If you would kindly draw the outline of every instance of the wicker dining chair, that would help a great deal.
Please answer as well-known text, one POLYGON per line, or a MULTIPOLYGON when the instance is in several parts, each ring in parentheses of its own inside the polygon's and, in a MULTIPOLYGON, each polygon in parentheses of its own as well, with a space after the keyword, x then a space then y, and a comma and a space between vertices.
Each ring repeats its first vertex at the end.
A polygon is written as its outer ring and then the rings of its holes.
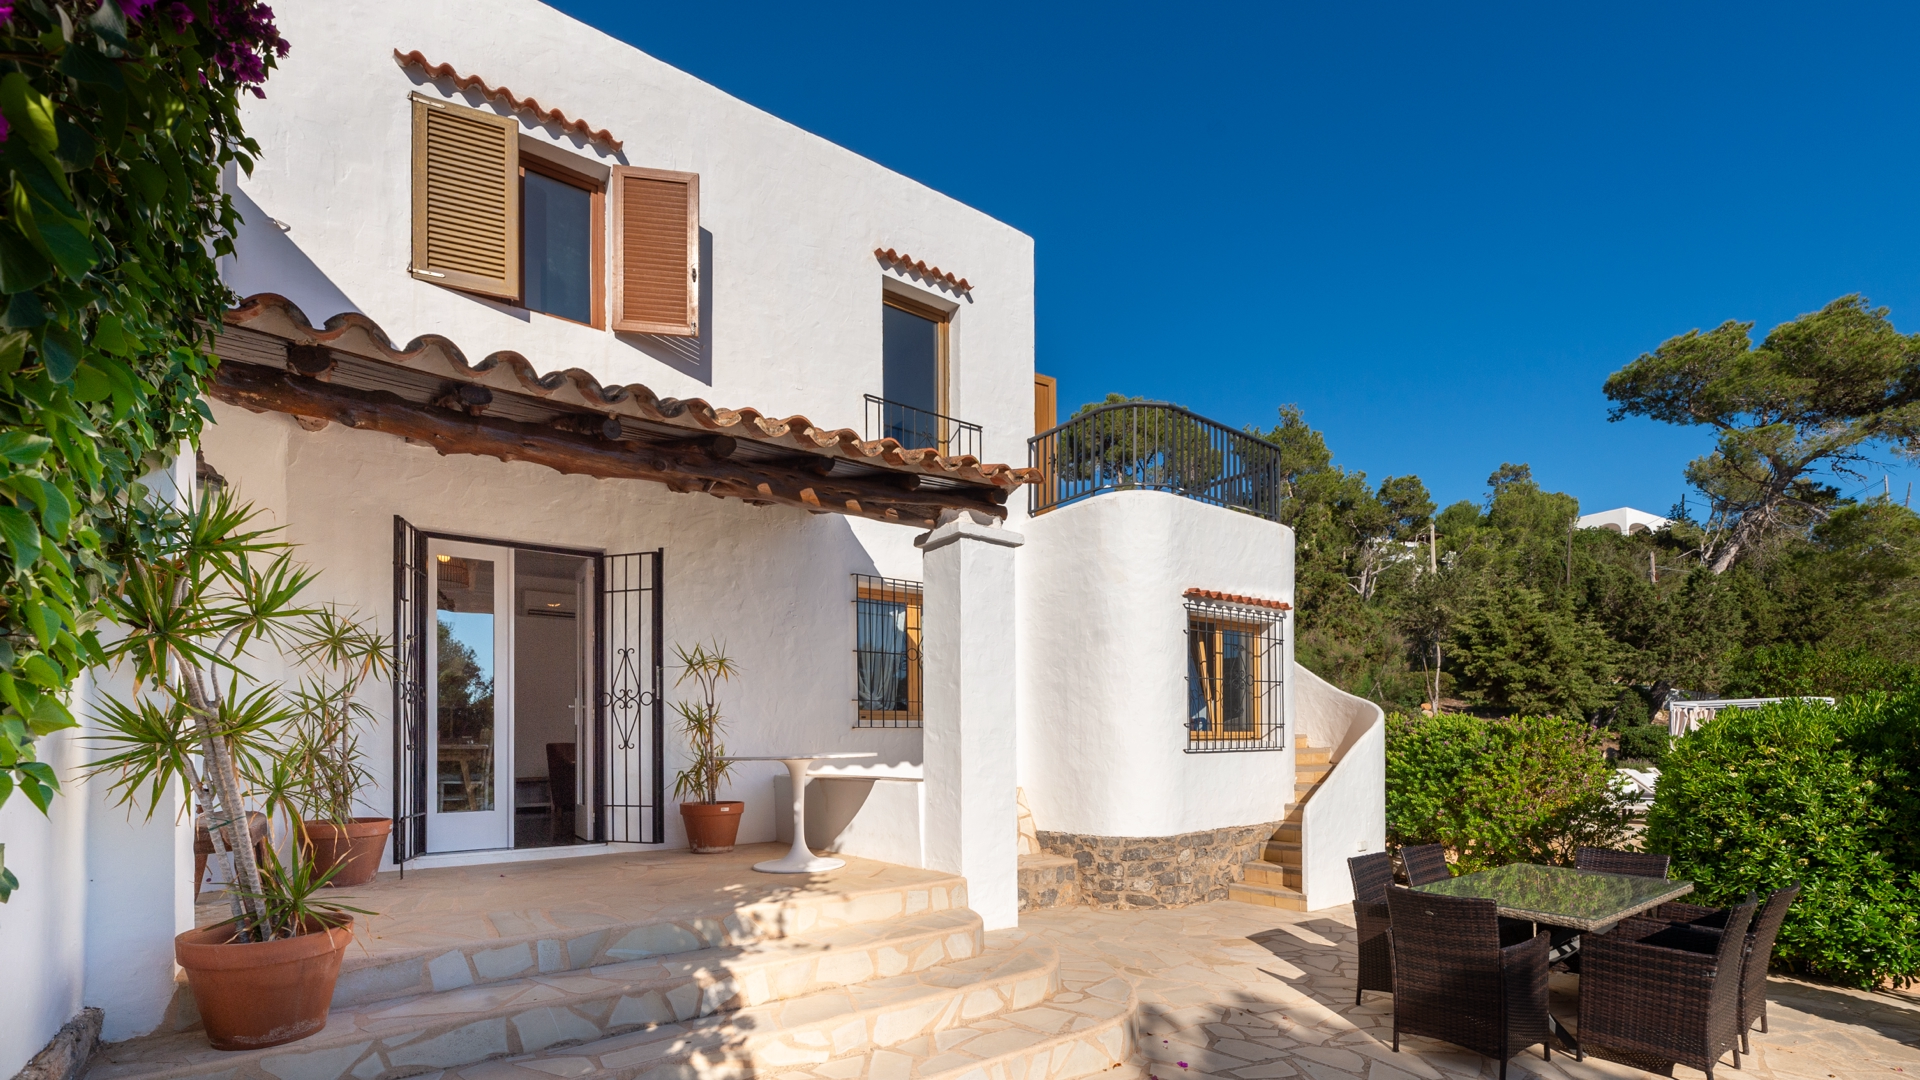
POLYGON ((1386 903, 1387 891, 1394 885, 1390 853, 1383 851, 1354 857, 1348 860, 1354 893, 1353 905, 1358 939, 1358 973, 1355 1002, 1359 1006, 1363 992, 1370 990, 1392 993, 1393 989, 1389 910, 1386 903))
POLYGON ((1549 935, 1522 924, 1503 923, 1492 899, 1448 896, 1396 888, 1388 890, 1394 981, 1394 1022, 1392 1048, 1397 1054, 1402 1033, 1444 1040, 1499 1060, 1500 1080, 1505 1080, 1508 1058, 1538 1043, 1545 1059, 1551 1060, 1547 1006, 1547 963, 1549 935))
POLYGON ((1646 1061, 1681 1063, 1703 1071, 1709 1080, 1721 1056, 1732 1051, 1734 1068, 1740 1068, 1739 1011, 1743 950, 1756 905, 1747 903, 1728 910, 1723 930, 1645 919, 1627 919, 1607 933, 1583 937, 1579 1037, 1585 1050, 1606 1057, 1618 1055, 1643 1067, 1646 1061))
POLYGON ((1668 877, 1671 856, 1659 854, 1588 847, 1581 847, 1576 850, 1575 863, 1577 870, 1663 879, 1668 877))
POLYGON ((1416 886, 1449 879, 1452 875, 1446 862, 1444 846, 1437 844, 1402 846, 1399 853, 1410 885, 1416 886))
MULTIPOLYGON (((1742 1053, 1750 1053, 1748 1033, 1757 1021, 1763 1034, 1767 1032, 1766 979, 1776 938, 1788 909, 1803 890, 1799 884, 1772 892, 1760 905, 1748 927, 1743 955, 1739 994, 1739 1031, 1742 1053)), ((1707 907, 1679 902, 1670 902, 1662 905, 1651 914, 1657 919, 1716 929, 1723 928, 1731 909, 1707 907)))

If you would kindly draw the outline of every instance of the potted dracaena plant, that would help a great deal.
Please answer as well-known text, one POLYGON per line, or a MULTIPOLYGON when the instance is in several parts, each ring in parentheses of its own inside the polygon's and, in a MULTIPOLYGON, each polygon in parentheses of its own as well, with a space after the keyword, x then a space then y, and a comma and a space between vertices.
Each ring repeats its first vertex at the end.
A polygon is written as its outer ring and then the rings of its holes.
POLYGON ((692 853, 721 853, 733 851, 744 803, 719 799, 720 783, 729 777, 733 763, 726 755, 722 737, 726 725, 718 707, 718 684, 730 681, 740 670, 716 642, 711 647, 696 644, 691 650, 677 644, 674 650, 683 669, 675 687, 692 681, 696 689, 695 697, 678 701, 673 705, 691 754, 691 761, 675 775, 675 797, 684 800, 679 805, 692 853))
POLYGON ((176 960, 185 970, 209 1041, 219 1050, 253 1049, 302 1039, 323 1027, 343 954, 352 937, 352 913, 365 914, 319 892, 338 870, 319 870, 297 842, 284 860, 270 841, 257 860, 247 819, 247 797, 266 792, 269 813, 302 783, 275 736, 301 715, 297 698, 252 673, 269 648, 283 657, 322 654, 335 627, 326 609, 301 601, 316 575, 293 561, 290 543, 254 523, 255 513, 223 490, 197 497, 183 509, 136 500, 122 529, 124 575, 107 597, 111 617, 125 629, 124 636, 103 648, 102 659, 131 667, 135 693, 100 706, 101 744, 110 752, 89 769, 113 777, 111 789, 124 805, 145 802, 150 816, 175 782, 184 786, 190 812, 204 824, 228 879, 232 919, 175 937, 176 960))
POLYGON ((390 640, 328 605, 309 616, 303 633, 292 642, 290 653, 309 668, 309 674, 287 693, 296 712, 287 725, 280 756, 287 776, 286 797, 299 810, 302 845, 318 875, 338 868, 327 883, 333 887, 365 884, 376 874, 392 824, 390 817, 355 814, 357 794, 374 779, 365 767, 360 737, 372 714, 355 696, 367 681, 386 677, 390 670, 390 640))

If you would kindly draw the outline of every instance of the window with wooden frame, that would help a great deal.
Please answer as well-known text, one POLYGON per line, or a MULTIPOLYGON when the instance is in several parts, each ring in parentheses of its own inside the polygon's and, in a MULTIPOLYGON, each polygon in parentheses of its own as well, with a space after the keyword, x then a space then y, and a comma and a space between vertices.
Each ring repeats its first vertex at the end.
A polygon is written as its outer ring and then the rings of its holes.
POLYGON ((517 120, 414 93, 412 265, 415 277, 594 326, 616 331, 698 337, 699 186, 696 174, 623 166, 612 166, 607 181, 544 156, 521 152, 517 120))
POLYGON ((886 407, 882 437, 893 438, 908 448, 945 447, 950 434, 947 429, 949 358, 949 313, 888 291, 883 291, 883 350, 882 395, 886 407))
POLYGON ((1261 750, 1283 748, 1282 682, 1284 614, 1277 610, 1190 598, 1186 605, 1188 701, 1184 723, 1189 751, 1261 750))
POLYGON ((599 328, 605 326, 604 271, 605 201, 604 186, 594 177, 531 154, 520 155, 522 279, 520 302, 523 307, 599 328))
POLYGON ((855 575, 855 621, 856 727, 921 727, 923 715, 922 614, 922 587, 920 583, 867 575, 855 575))

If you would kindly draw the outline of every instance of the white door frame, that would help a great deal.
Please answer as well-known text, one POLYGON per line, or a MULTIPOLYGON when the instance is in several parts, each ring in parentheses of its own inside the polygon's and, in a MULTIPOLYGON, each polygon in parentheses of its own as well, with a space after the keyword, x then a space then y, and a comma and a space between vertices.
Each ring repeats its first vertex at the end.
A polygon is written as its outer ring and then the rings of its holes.
POLYGON ((427 853, 512 848, 514 816, 513 708, 514 548, 507 546, 429 538, 427 542, 427 597, 430 626, 426 638, 426 662, 422 677, 427 694, 427 853), (440 812, 438 698, 438 607, 439 555, 491 561, 494 565, 494 637, 493 810, 440 812))

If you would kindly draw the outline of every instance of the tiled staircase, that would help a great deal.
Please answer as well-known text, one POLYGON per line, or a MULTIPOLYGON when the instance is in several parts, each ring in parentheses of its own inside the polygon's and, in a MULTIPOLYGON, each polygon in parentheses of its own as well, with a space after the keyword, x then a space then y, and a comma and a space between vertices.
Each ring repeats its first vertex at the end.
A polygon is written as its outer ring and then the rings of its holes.
POLYGON ((933 880, 739 902, 716 897, 706 910, 590 929, 527 925, 525 934, 476 943, 350 951, 326 1029, 300 1042, 258 1051, 215 1052, 188 1015, 178 1031, 106 1046, 92 1061, 87 1080, 390 1080, 422 1073, 444 1080, 730 1080, 752 1076, 802 1080, 930 1080, 973 1074, 1040 1080, 1072 1080, 1127 1062, 1134 1048, 1132 985, 1105 966, 1079 959, 1063 967, 1054 949, 1015 930, 984 934, 958 877, 933 880))
POLYGON ((1228 886, 1229 899, 1288 910, 1306 910, 1302 881, 1301 825, 1304 807, 1332 769, 1329 748, 1311 746, 1304 740, 1297 740, 1295 746, 1295 800, 1283 822, 1266 845, 1262 859, 1244 864, 1244 881, 1228 886))

